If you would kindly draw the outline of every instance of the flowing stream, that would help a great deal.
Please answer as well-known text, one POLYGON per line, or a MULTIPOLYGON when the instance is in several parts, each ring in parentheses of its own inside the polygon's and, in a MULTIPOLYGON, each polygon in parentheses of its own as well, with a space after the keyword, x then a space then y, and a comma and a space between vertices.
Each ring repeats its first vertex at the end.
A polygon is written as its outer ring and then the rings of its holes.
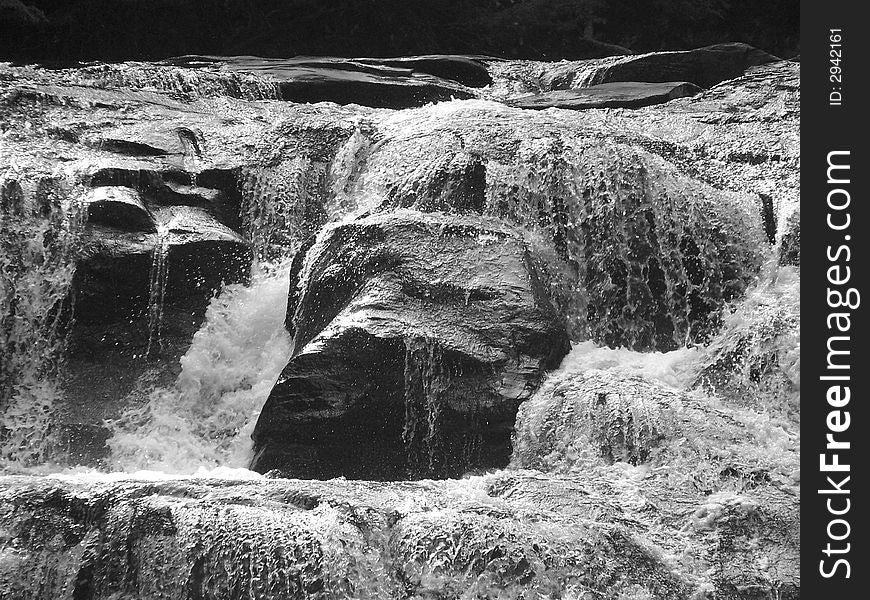
MULTIPOLYGON (((0 85, 24 82, 1 105, 21 127, 1 133, 15 158, 0 168, 0 600, 542 599, 676 600, 728 596, 732 589, 762 590, 756 598, 792 598, 796 557, 800 387, 799 264, 785 264, 763 228, 758 204, 775 188, 783 207, 797 198, 789 86, 759 93, 754 82, 727 83, 699 101, 644 110, 526 111, 492 100, 547 85, 577 88, 595 84, 619 58, 560 64, 500 61, 488 66, 497 81, 471 98, 391 110, 349 104, 281 102, 282 88, 268 73, 227 71, 219 60, 200 57, 187 65, 134 63, 52 71, 0 65, 0 85), (371 460, 394 460, 381 481, 354 478, 350 471, 304 479, 284 476, 300 465, 371 460), (272 417, 288 471, 260 466, 260 415, 272 417), (465 477, 436 480, 455 462, 465 477), (461 270, 444 256, 471 256, 461 270)), ((793 83, 795 69, 787 64, 768 78, 793 83)), ((368 81, 368 66, 356 65, 349 78, 368 81)))
POLYGON ((154 470, 169 473, 186 473, 223 466, 234 468, 246 468, 251 458, 250 434, 262 406, 289 357, 290 339, 284 327, 289 280, 288 265, 284 264, 257 264, 250 285, 237 284, 225 287, 208 307, 204 323, 181 362, 182 371, 174 386, 136 393, 146 401, 132 404, 118 419, 111 422, 110 461, 113 468, 122 471, 154 470))

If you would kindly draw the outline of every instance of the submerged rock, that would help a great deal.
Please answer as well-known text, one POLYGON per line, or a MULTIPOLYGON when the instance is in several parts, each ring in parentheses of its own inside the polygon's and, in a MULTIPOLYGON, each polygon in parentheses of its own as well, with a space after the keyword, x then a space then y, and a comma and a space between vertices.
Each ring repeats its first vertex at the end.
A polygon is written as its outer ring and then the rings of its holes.
MULTIPOLYGON (((525 505, 487 490, 488 485, 506 489, 497 479, 479 477, 464 481, 392 483, 334 481, 190 479, 142 481, 92 478, 84 481, 6 477, 0 480, 3 562, 0 566, 0 588, 18 600, 137 597, 177 599, 188 598, 303 599, 347 597, 364 598, 491 596, 519 598, 531 591, 549 595, 590 591, 612 598, 624 594, 679 600, 704 587, 699 577, 676 567, 657 548, 619 522, 603 522, 525 505)), ((538 477, 517 474, 508 479, 515 485, 538 477)))
POLYGON ((633 531, 642 531, 684 565, 703 570, 718 598, 799 597, 799 435, 761 413, 733 409, 712 397, 680 391, 639 376, 620 373, 618 364, 611 369, 586 371, 560 370, 551 375, 518 413, 511 467, 544 470, 534 481, 507 478, 494 484, 490 492, 523 504, 607 520, 618 519, 633 531))
POLYGON ((567 335, 541 284, 520 233, 494 219, 400 210, 328 227, 306 253, 291 284, 287 326, 294 336, 294 355, 266 403, 254 434, 257 471, 278 468, 295 476, 402 478, 407 475, 459 475, 469 468, 493 466, 507 462, 510 428, 518 403, 530 394, 546 369, 554 367, 567 350, 567 335))
POLYGON ((706 348, 695 384, 699 388, 710 390, 729 402, 800 422, 800 279, 793 267, 778 267, 748 293, 747 297, 729 308, 720 331, 706 348))
POLYGON ((683 82, 645 83, 638 82, 619 82, 601 84, 567 90, 557 90, 510 100, 509 104, 518 108, 535 109, 560 108, 574 110, 581 110, 595 108, 638 108, 663 103, 674 99, 695 95, 700 89, 696 85, 683 82))
POLYGON ((733 422, 694 397, 638 376, 617 374, 606 370, 592 370, 583 372, 554 374, 542 385, 533 398, 523 404, 517 417, 512 464, 519 468, 535 468, 549 472, 570 472, 589 464, 622 462, 635 465, 675 463, 692 455, 701 457, 718 445, 746 443, 745 432, 734 426, 733 422))

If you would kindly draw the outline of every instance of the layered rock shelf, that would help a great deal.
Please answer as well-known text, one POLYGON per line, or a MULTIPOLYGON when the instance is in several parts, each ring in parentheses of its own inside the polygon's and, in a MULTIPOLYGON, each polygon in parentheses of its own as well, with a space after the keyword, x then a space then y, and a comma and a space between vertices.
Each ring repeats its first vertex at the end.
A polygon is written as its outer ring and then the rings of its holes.
POLYGON ((89 64, 66 68, 0 65, 0 599, 260 598, 798 598, 800 392, 798 163, 799 66, 740 43, 698 49, 552 63, 454 55, 384 58, 186 56, 154 63, 89 64))

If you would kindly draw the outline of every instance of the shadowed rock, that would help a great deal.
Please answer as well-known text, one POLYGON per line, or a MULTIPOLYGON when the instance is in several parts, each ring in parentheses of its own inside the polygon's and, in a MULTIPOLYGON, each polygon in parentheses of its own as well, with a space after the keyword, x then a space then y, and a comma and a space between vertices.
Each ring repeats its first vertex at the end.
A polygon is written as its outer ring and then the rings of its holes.
POLYGON ((117 186, 104 186, 95 188, 85 200, 88 206, 88 221, 127 230, 153 233, 157 231, 153 217, 146 207, 136 190, 129 188, 117 186))
POLYGON ((277 467, 296 476, 402 478, 406 475, 458 475, 470 467, 503 465, 507 458, 510 426, 517 404, 531 393, 546 368, 552 368, 567 350, 567 336, 538 279, 519 233, 491 219, 428 214, 402 210, 368 217, 326 229, 309 250, 291 286, 287 324, 294 336, 295 353, 262 411, 254 436, 257 455, 253 467, 261 471, 277 467))
POLYGON ((628 82, 619 82, 595 85, 589 87, 566 90, 559 90, 510 100, 509 104, 518 108, 533 109, 557 108, 579 110, 595 108, 637 108, 659 104, 675 99, 695 95, 700 89, 695 84, 674 82, 654 83, 628 82))
POLYGON ((689 82, 703 88, 707 88, 719 83, 742 75, 751 67, 774 62, 780 59, 763 51, 743 43, 731 42, 683 51, 663 52, 605 58, 598 61, 580 61, 553 68, 544 78, 545 89, 555 90, 596 85, 615 82, 689 82))
POLYGON ((163 245, 167 254, 169 279, 167 291, 169 297, 194 295, 206 300, 224 282, 237 282, 245 279, 250 257, 247 243, 236 233, 216 220, 203 209, 185 206, 155 207, 151 211, 161 232, 151 231, 127 231, 93 222, 86 232, 83 243, 85 257, 78 266, 76 289, 77 318, 86 322, 101 322, 127 318, 144 310, 150 292, 149 273, 154 254, 163 245))

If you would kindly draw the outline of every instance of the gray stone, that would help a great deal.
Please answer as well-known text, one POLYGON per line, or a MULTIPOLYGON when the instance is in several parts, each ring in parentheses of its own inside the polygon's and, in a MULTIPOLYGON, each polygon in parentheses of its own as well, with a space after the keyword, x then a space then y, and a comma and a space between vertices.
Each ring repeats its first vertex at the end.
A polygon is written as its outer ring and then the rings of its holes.
POLYGON ((684 82, 647 83, 643 82, 616 82, 566 90, 558 90, 535 95, 517 98, 509 101, 512 106, 528 109, 537 109, 558 108, 576 110, 599 108, 637 108, 659 104, 678 98, 692 96, 700 90, 696 85, 684 82))
POLYGON ((520 233, 493 219, 398 210, 327 228, 308 251, 292 283, 287 326, 294 335, 295 352, 264 408, 253 436, 257 455, 253 466, 262 472, 276 467, 297 476, 403 478, 406 472, 419 475, 458 475, 470 468, 506 464, 510 429, 518 403, 529 395, 546 370, 555 366, 567 350, 567 335, 542 286, 520 233))
POLYGON ((101 186, 93 189, 86 198, 88 219, 92 223, 98 223, 129 231, 147 232, 151 233, 156 232, 154 218, 143 202, 139 194, 135 189, 117 186, 101 186))

